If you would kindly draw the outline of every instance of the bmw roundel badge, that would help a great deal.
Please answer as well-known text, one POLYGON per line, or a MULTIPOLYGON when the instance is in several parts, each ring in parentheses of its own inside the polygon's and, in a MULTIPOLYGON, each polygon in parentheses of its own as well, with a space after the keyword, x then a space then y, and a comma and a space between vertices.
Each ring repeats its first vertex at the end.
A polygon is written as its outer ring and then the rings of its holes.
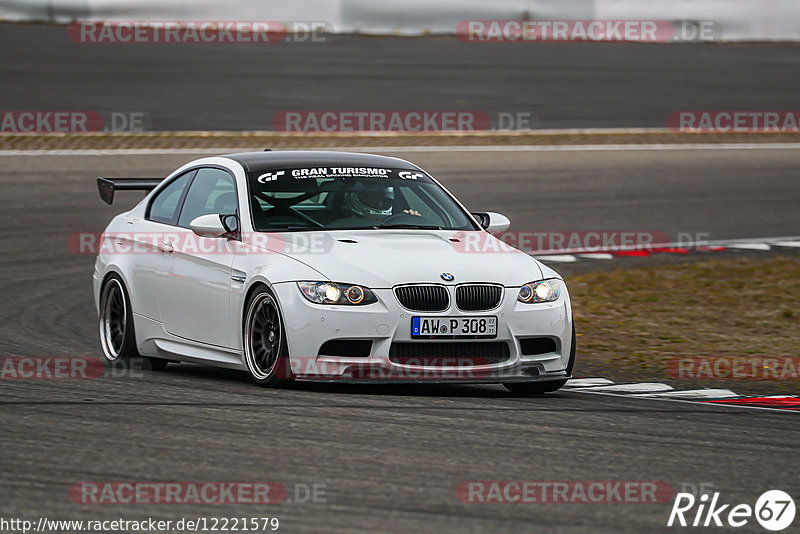
POLYGON ((451 281, 455 278, 453 274, 445 272, 441 274, 441 278, 445 281, 451 281))

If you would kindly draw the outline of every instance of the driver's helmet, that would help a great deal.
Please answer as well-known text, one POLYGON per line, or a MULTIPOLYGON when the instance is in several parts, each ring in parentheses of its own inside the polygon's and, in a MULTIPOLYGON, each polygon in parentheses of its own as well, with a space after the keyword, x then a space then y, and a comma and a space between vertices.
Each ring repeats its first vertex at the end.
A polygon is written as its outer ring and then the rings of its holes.
POLYGON ((383 188, 369 189, 347 193, 346 203, 354 215, 375 219, 382 219, 391 215, 394 201, 394 192, 392 187, 381 187, 383 188))

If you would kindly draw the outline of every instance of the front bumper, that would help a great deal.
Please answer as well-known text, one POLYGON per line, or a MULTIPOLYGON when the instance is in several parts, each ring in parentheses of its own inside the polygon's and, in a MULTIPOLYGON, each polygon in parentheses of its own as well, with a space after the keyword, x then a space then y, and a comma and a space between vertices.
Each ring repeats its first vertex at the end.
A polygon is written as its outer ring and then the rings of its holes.
POLYGON ((526 304, 516 301, 518 288, 506 288, 499 307, 487 312, 462 312, 452 304, 449 310, 438 313, 408 311, 400 305, 391 289, 373 290, 378 298, 377 303, 361 307, 320 305, 309 302, 301 294, 294 282, 273 285, 281 305, 286 329, 291 368, 295 378, 302 381, 354 383, 495 383, 556 381, 569 378, 566 372, 572 341, 572 317, 569 296, 564 285, 557 301, 551 303, 526 304), (507 343, 509 357, 500 363, 484 365, 406 365, 389 359, 392 343, 409 343, 420 344, 478 342, 507 343), (415 316, 439 316, 448 317, 497 316, 497 337, 483 340, 467 339, 423 340, 411 338, 411 319, 415 316), (372 342, 368 356, 331 356, 320 354, 320 348, 328 340, 368 340, 372 342), (533 337, 553 339, 556 350, 538 354, 523 355, 520 340, 533 337))

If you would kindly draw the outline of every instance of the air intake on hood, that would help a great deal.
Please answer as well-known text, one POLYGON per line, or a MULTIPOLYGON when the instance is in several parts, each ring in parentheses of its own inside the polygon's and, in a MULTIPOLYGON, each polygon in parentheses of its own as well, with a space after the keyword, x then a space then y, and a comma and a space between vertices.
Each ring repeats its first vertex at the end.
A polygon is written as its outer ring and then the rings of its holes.
POLYGON ((447 290, 444 286, 438 285, 411 285, 407 286, 400 286, 395 288, 395 293, 401 305, 410 310, 416 311, 433 312, 446 310, 449 306, 449 295, 447 290))

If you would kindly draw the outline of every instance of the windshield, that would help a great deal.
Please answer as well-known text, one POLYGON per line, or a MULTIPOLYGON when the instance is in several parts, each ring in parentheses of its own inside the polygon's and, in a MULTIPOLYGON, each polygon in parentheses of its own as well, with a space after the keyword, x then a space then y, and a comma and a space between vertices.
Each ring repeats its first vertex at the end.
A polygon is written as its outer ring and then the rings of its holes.
POLYGON ((311 168, 292 168, 250 173, 248 177, 249 193, 254 229, 262 232, 285 231, 396 228, 464 230, 478 230, 465 212, 424 172, 414 170, 364 167, 315 167, 311 168))

